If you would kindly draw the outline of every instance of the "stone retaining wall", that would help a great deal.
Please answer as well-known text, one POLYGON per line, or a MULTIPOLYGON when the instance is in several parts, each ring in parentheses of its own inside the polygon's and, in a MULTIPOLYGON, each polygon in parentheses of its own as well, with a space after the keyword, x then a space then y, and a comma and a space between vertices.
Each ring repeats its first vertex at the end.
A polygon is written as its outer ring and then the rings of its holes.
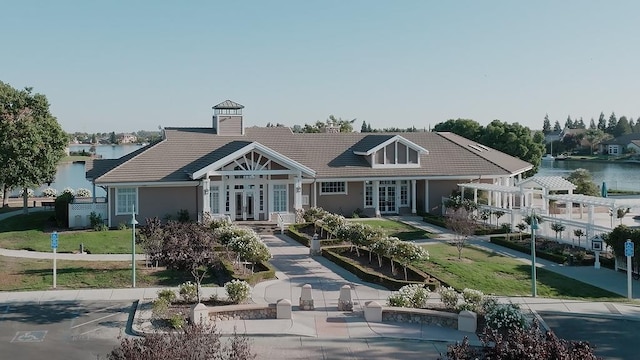
POLYGON ((400 322, 417 323, 444 327, 447 328, 458 329, 458 314, 425 309, 404 308, 392 307, 384 307, 382 311, 382 322, 400 322))
POLYGON ((209 317, 214 321, 219 320, 223 321, 228 320, 240 320, 263 319, 277 319, 277 310, 275 304, 241 304, 239 305, 218 306, 209 308, 209 317))

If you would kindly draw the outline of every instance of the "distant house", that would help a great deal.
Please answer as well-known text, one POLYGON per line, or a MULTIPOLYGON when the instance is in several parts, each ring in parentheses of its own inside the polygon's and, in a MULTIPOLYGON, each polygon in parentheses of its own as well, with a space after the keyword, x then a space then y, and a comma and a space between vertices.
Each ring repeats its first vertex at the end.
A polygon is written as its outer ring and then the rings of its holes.
POLYGON ((635 151, 638 154, 640 154, 640 133, 631 133, 633 134, 628 134, 606 141, 602 142, 600 145, 600 151, 606 153, 610 155, 620 155, 627 152, 631 150, 635 151))
POLYGON ((332 212, 349 216, 356 212, 371 216, 406 213, 441 212, 442 198, 451 194, 461 182, 481 182, 504 185, 514 185, 523 173, 533 168, 531 164, 452 133, 442 132, 372 133, 342 133, 330 127, 323 133, 294 133, 287 127, 246 127, 242 112, 244 106, 228 100, 213 107, 213 126, 206 128, 164 128, 162 140, 144 147, 119 159, 95 160, 86 175, 89 180, 107 191, 105 215, 110 226, 129 221, 134 207, 141 220, 151 217, 175 216, 178 211, 187 210, 193 218, 201 218, 206 213, 216 216, 227 216, 234 220, 254 220, 273 221, 284 216, 290 219, 299 210, 320 207, 332 212))
POLYGON ((118 141, 120 144, 124 144, 135 143, 137 140, 137 136, 133 134, 125 133, 118 135, 118 141))

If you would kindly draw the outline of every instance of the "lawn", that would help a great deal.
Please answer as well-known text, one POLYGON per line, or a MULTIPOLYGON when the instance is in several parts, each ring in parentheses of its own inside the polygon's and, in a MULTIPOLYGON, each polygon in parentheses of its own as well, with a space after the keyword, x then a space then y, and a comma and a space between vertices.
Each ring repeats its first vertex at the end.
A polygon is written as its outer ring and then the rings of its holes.
MULTIPOLYGON (((499 296, 531 296, 531 278, 530 273, 531 267, 519 261, 496 254, 470 247, 464 247, 462 254, 462 260, 458 260, 458 253, 455 245, 443 244, 432 244, 424 247, 430 252, 430 260, 416 266, 418 268, 436 277, 457 289, 471 288, 483 291, 486 294, 491 294, 499 296)), ((567 277, 539 268, 537 272, 537 291, 539 296, 548 297, 603 299, 622 299, 621 296, 567 277)))
POLYGON ((421 239, 427 239, 431 237, 429 233, 425 231, 400 222, 387 219, 374 219, 363 218, 359 219, 352 219, 349 221, 359 221, 374 227, 378 227, 383 229, 387 236, 393 236, 406 241, 421 239))
MULTIPOLYGON (((57 289, 105 288, 126 288, 131 286, 131 271, 130 262, 99 262, 93 263, 85 261, 71 261, 57 260, 57 289)), ((53 280, 52 267, 52 260, 41 260, 5 257, 0 256, 0 291, 31 290, 42 290, 51 289, 53 280)), ((188 272, 181 272, 159 268, 155 269, 145 268, 144 262, 137 262, 136 281, 136 286, 143 287, 176 286, 188 280, 194 281, 188 272)), ((217 280, 213 273, 202 282, 206 286, 217 286, 217 280)))
MULTIPOLYGON (((51 218, 54 213, 47 211, 45 212, 36 212, 26 215, 19 215, 0 221, 0 248, 50 252, 51 218)), ((71 252, 78 251, 80 244, 84 244, 85 250, 95 254, 99 253, 106 254, 122 254, 131 253, 131 230, 124 230, 94 231, 90 230, 74 231, 59 231, 58 252, 71 252)), ((141 252, 139 245, 136 251, 141 252)))

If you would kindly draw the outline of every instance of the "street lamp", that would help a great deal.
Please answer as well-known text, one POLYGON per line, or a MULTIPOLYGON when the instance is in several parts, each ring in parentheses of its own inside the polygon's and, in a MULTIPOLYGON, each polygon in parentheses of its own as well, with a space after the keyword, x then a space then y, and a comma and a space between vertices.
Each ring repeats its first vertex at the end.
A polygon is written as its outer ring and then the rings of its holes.
POLYGON ((138 223, 135 217, 135 205, 132 205, 132 215, 130 224, 132 225, 132 287, 135 288, 136 286, 136 274, 135 253, 135 225, 138 224, 138 223))
POLYGON ((531 241, 531 263, 532 261, 531 267, 532 289, 532 296, 535 297, 537 296, 536 271, 536 260, 535 237, 536 231, 539 227, 537 217, 534 210, 532 211, 531 220, 531 236, 532 234, 531 241))

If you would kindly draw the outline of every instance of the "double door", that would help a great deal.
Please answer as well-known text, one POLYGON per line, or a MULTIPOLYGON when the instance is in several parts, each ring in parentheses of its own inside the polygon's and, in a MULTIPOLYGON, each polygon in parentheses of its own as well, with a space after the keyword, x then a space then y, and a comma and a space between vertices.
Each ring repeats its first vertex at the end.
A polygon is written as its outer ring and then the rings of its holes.
POLYGON ((380 213, 397 213, 397 201, 396 196, 397 194, 395 182, 390 182, 388 183, 382 182, 379 186, 378 196, 379 204, 379 209, 380 213))
POLYGON ((255 193, 253 189, 234 189, 234 210, 235 220, 254 220, 255 218, 256 210, 255 193))

